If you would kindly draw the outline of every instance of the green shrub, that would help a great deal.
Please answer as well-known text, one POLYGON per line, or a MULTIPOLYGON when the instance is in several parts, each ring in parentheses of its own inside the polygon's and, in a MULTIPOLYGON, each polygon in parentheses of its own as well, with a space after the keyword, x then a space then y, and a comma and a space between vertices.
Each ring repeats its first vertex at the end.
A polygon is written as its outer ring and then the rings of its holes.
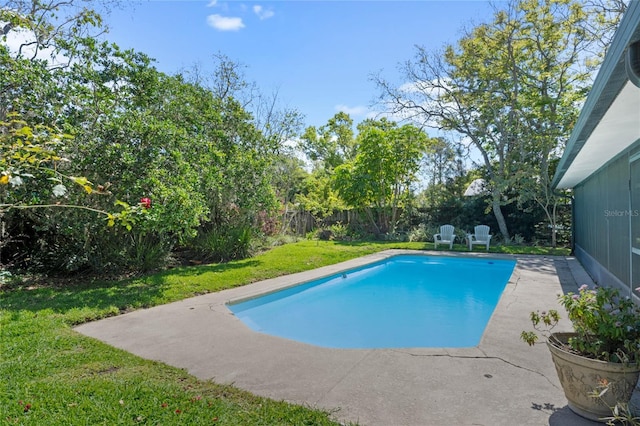
POLYGON ((13 275, 9 271, 2 269, 0 269, 0 287, 7 285, 10 285, 13 279, 13 275))
POLYGON ((382 239, 383 241, 404 242, 408 241, 409 237, 408 233, 395 231, 391 231, 385 234, 384 234, 382 239))
POLYGON ((342 241, 349 239, 349 228, 340 222, 337 223, 332 225, 329 228, 333 236, 334 241, 335 240, 342 241))
POLYGON ((408 232, 408 241, 413 242, 433 242, 433 235, 437 233, 434 227, 430 227, 423 223, 421 223, 416 227, 412 229, 408 232))
POLYGON ((206 261, 219 262, 245 258, 249 256, 252 238, 252 232, 250 227, 246 226, 239 226, 235 227, 221 227, 201 230, 196 238, 190 247, 198 258, 206 261))
POLYGON ((334 239, 333 234, 333 232, 329 229, 319 229, 316 231, 317 239, 324 241, 329 241, 334 239))
POLYGON ((349 227, 345 225, 340 222, 331 225, 327 228, 321 228, 315 231, 315 238, 325 241, 329 241, 333 240, 340 241, 349 241, 354 239, 352 232, 349 227))
POLYGON ((86 258, 83 262, 93 271, 101 274, 114 273, 118 274, 124 272, 144 273, 161 269, 165 266, 174 244, 166 234, 156 233, 145 233, 134 230, 130 232, 119 230, 115 232, 104 232, 92 238, 90 248, 86 253, 86 258))

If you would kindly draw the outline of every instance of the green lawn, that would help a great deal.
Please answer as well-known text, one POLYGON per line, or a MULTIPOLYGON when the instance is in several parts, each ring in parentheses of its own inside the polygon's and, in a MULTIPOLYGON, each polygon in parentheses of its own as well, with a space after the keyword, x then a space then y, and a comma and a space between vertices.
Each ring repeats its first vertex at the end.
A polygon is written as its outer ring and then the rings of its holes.
MULTIPOLYGON (((235 262, 174 269, 145 277, 117 282, 82 282, 53 285, 25 283, 19 286, 0 288, 0 423, 25 425, 170 424, 203 425, 312 425, 336 424, 330 420, 330 413, 258 397, 229 386, 198 380, 182 370, 142 359, 74 332, 71 326, 135 309, 168 303, 192 296, 243 285, 260 280, 328 265, 390 248, 431 249, 432 243, 396 243, 366 242, 350 243, 304 241, 278 247, 253 258, 235 262)), ((541 247, 492 247, 493 252, 567 255, 567 249, 550 250, 541 247)), ((457 245, 455 250, 466 251, 464 245, 457 245)))

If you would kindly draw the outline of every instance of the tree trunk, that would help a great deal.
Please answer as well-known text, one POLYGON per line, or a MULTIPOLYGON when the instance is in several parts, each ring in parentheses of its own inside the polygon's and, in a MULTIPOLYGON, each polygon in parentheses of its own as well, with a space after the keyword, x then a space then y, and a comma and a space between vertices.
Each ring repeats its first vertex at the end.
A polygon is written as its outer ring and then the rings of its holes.
POLYGON ((492 208, 499 227, 500 232, 502 235, 505 241, 509 241, 510 237, 505 219, 501 209, 501 205, 499 199, 499 195, 497 198, 494 194, 492 201, 492 208))
POLYGON ((370 207, 365 207, 365 211, 367 214, 367 215, 375 229, 377 234, 381 234, 380 229, 378 225, 372 212, 370 207))
POLYGON ((551 246, 556 249, 557 243, 557 207, 556 209, 557 203, 554 203, 551 212, 546 207, 544 210, 547 215, 548 220, 551 228, 551 246))
POLYGON ((552 224, 552 247, 556 249, 557 243, 557 203, 554 203, 553 208, 553 212, 552 219, 553 217, 552 224))

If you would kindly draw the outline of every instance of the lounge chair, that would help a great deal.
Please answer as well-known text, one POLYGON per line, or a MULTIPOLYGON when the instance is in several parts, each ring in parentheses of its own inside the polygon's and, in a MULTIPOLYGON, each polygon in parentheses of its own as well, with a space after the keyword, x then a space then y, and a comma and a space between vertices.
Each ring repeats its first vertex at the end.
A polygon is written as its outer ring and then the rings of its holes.
POLYGON ((437 248, 438 244, 448 244, 450 249, 452 249, 455 238, 456 237, 454 232, 455 228, 451 225, 444 225, 440 227, 440 233, 434 235, 434 248, 437 248))
POLYGON ((490 227, 486 225, 479 225, 474 227, 474 234, 467 234, 467 241, 470 251, 474 245, 478 244, 485 245, 488 252, 489 248, 490 242, 492 235, 488 233, 490 232, 490 227))

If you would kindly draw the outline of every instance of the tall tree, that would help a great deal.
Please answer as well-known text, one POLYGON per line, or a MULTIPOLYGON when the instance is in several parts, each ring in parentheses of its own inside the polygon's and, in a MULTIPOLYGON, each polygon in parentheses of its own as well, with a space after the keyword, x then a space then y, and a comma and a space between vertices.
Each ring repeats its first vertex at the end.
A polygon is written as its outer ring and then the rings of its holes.
POLYGON ((181 72, 189 83, 211 90, 214 96, 224 102, 231 100, 240 104, 242 108, 251 113, 254 125, 263 135, 273 151, 287 154, 293 141, 301 132, 304 116, 300 111, 292 107, 284 106, 280 103, 278 89, 268 94, 263 93, 255 82, 249 81, 245 72, 247 66, 221 53, 212 54, 213 69, 212 73, 207 73, 200 64, 194 64, 181 72))
POLYGON ((352 207, 363 208, 378 233, 386 233, 393 230, 397 224, 399 216, 399 209, 410 199, 422 156, 424 155, 430 140, 426 134, 416 127, 408 124, 401 127, 384 119, 379 121, 369 120, 359 127, 360 132, 357 138, 358 151, 354 159, 335 168, 335 184, 342 198, 352 207))
POLYGON ((69 67, 79 52, 94 42, 94 38, 107 31, 96 8, 106 13, 118 0, 97 1, 93 0, 6 0, 0 7, 0 121, 5 121, 10 112, 20 113, 23 117, 33 123, 48 126, 54 126, 59 110, 55 109, 60 105, 59 87, 52 83, 52 74, 56 71, 69 67), (45 117, 36 117, 37 113, 46 111, 45 117))
POLYGON ((301 138, 300 143, 301 150, 314 162, 321 162, 322 166, 328 170, 332 170, 346 161, 353 159, 355 155, 356 149, 353 131, 353 121, 348 114, 341 112, 337 112, 326 124, 317 129, 313 125, 307 128, 301 138))
POLYGON ((595 57, 597 62, 602 60, 606 51, 610 45, 618 25, 622 16, 626 11, 630 2, 635 0, 583 0, 582 4, 588 16, 588 20, 585 26, 585 30, 589 38, 594 41, 595 46, 590 53, 595 57))
POLYGON ((300 192, 295 195, 295 202, 301 210, 309 212, 317 223, 324 226, 327 219, 332 215, 347 208, 347 206, 334 187, 332 180, 332 175, 324 169, 316 169, 309 174, 303 182, 300 192))
POLYGON ((438 137, 433 139, 423 159, 421 168, 422 180, 427 187, 425 191, 423 200, 429 205, 434 206, 444 199, 450 196, 450 188, 446 185, 464 174, 464 165, 462 159, 462 153, 459 147, 442 137, 438 137))
POLYGON ((382 91, 381 99, 393 112, 400 113, 424 124, 462 135, 478 153, 491 199, 491 206, 503 237, 508 239, 510 235, 502 210, 502 205, 515 201, 508 196, 520 183, 514 179, 524 164, 532 165, 528 173, 538 176, 548 173, 548 162, 561 148, 577 115, 579 103, 584 97, 594 63, 586 61, 595 42, 585 29, 589 22, 580 2, 572 0, 512 0, 494 14, 493 23, 476 26, 454 46, 447 46, 442 54, 429 52, 419 46, 415 59, 404 64, 403 70, 408 83, 398 89, 380 77, 375 79, 382 91))
POLYGON ((5 0, 0 8, 0 36, 11 45, 15 58, 28 59, 50 59, 50 67, 67 66, 71 61, 75 52, 75 48, 85 40, 95 38, 104 33, 107 29, 103 24, 101 12, 108 13, 109 7, 117 4, 119 0, 5 0), (16 37, 11 36, 18 32, 22 33, 16 37))

